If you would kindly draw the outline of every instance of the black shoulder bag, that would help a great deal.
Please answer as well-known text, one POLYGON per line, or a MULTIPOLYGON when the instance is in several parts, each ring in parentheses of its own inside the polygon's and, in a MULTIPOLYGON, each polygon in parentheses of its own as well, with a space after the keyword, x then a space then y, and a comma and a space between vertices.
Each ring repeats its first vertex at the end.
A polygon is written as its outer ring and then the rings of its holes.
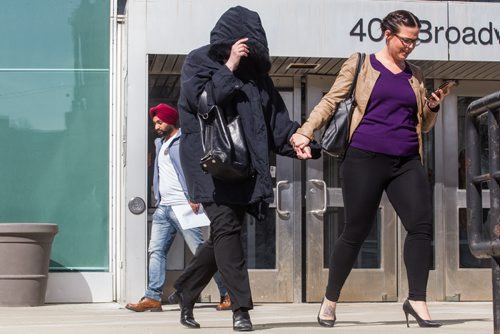
POLYGON ((235 112, 227 114, 218 105, 214 105, 209 108, 207 101, 207 92, 203 91, 199 103, 199 111, 198 116, 201 132, 201 140, 204 154, 200 161, 200 165, 203 171, 218 179, 228 181, 234 181, 246 179, 254 174, 254 169, 252 168, 250 156, 247 146, 242 124, 239 115, 235 112))
POLYGON ((343 158, 344 155, 349 143, 349 136, 350 128, 353 112, 356 106, 355 94, 355 90, 357 79, 361 66, 364 62, 365 54, 358 54, 358 60, 352 84, 347 98, 337 104, 336 110, 326 126, 321 139, 321 147, 324 152, 336 158, 343 158))

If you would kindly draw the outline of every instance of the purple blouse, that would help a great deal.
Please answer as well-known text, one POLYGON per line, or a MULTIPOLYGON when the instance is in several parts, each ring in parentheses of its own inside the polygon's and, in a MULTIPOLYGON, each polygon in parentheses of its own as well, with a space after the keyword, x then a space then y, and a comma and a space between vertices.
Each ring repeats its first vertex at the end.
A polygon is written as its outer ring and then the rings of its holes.
POLYGON ((418 137, 416 132, 417 116, 417 104, 415 94, 409 82, 412 75, 409 65, 402 72, 395 74, 390 71, 371 54, 370 59, 373 68, 381 73, 375 84, 362 120, 352 136, 351 146, 364 150, 396 156, 408 156, 418 154, 418 137))

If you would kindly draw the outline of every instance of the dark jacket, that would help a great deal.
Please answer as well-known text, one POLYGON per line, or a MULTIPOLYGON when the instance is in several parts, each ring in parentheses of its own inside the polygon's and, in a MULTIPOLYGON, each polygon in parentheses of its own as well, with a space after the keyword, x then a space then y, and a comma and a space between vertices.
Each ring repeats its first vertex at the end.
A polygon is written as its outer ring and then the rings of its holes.
POLYGON ((271 149, 278 154, 292 157, 296 156, 288 141, 291 136, 298 128, 299 124, 290 120, 286 107, 268 74, 271 65, 269 55, 266 36, 257 13, 239 6, 230 9, 222 15, 211 33, 210 44, 193 51, 187 56, 181 72, 181 89, 178 107, 183 133, 180 140, 180 154, 188 188, 188 192, 191 200, 198 203, 213 202, 228 204, 246 204, 262 202, 272 203, 273 199, 273 187, 270 173, 269 154, 271 149), (203 153, 201 144, 200 127, 197 117, 199 96, 205 88, 207 92, 209 105, 217 104, 225 110, 233 110, 239 114, 243 125, 253 167, 257 171, 255 176, 239 183, 220 181, 203 172, 199 163, 203 153), (231 47, 236 41, 245 37, 249 38, 250 57, 242 59, 237 70, 233 73, 224 65, 228 58, 231 47))

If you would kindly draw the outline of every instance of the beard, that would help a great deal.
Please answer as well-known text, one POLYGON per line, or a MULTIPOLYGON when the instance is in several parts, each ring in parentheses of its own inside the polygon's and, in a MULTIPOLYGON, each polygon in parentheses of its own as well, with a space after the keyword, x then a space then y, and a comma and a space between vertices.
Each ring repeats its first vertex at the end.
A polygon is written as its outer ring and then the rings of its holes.
POLYGON ((168 139, 169 137, 170 139, 171 134, 174 132, 175 128, 173 125, 168 125, 163 129, 159 129, 155 130, 156 133, 158 137, 164 137, 168 139))

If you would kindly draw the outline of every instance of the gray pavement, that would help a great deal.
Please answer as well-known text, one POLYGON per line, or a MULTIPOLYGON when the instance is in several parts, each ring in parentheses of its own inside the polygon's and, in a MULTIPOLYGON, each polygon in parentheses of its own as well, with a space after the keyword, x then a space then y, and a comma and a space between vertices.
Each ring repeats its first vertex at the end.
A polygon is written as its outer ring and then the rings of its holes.
MULTIPOLYGON (((418 333, 429 332, 436 333, 493 333, 492 302, 462 302, 458 303, 430 302, 429 307, 434 319, 440 320, 445 324, 440 328, 424 329, 419 328, 414 320, 407 329, 401 303, 340 303, 337 312, 338 321, 334 328, 322 328, 315 322, 319 304, 257 304, 251 315, 256 332, 269 333, 324 333, 330 331, 336 333, 418 333)), ((36 334, 80 334, 84 333, 97 334, 116 334, 196 333, 232 333, 231 311, 215 311, 215 304, 199 304, 195 309, 195 318, 203 327, 199 330, 185 329, 179 323, 179 308, 172 305, 163 305, 164 313, 134 313, 115 303, 95 303, 93 304, 49 304, 39 307, 0 307, 0 333, 17 334, 23 333, 36 334)))

